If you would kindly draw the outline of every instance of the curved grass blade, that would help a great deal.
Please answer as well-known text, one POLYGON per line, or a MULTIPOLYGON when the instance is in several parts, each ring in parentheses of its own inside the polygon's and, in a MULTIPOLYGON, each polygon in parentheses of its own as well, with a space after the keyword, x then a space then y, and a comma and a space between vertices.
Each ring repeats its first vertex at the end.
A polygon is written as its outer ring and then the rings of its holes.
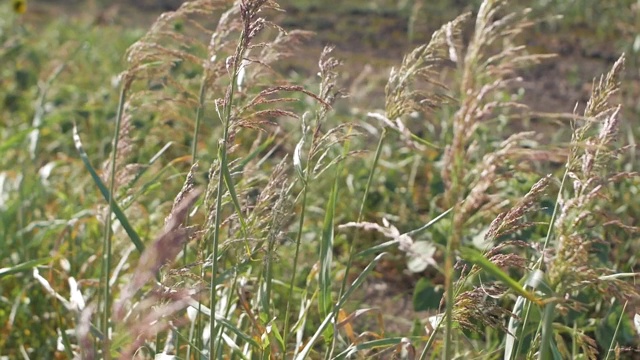
POLYGON ((407 232, 406 235, 411 236, 412 236, 418 233, 427 229, 436 223, 451 212, 454 208, 452 207, 442 213, 428 222, 428 223, 417 229, 407 232))
POLYGON ((52 259, 49 257, 45 258, 32 260, 21 263, 14 266, 4 268, 0 268, 0 278, 5 276, 30 270, 37 266, 42 265, 51 261, 52 259))
POLYGON ((336 356, 333 360, 338 360, 345 359, 353 357, 356 353, 360 351, 373 349, 380 348, 386 348, 397 345, 407 340, 420 340, 420 337, 409 338, 405 337, 396 337, 392 338, 379 339, 360 343, 356 345, 352 345, 344 351, 336 356))
MULTIPOLYGON (((225 327, 235 334, 241 339, 253 347, 260 348, 260 345, 249 335, 245 333, 226 319, 216 313, 215 318, 216 323, 225 327)), ((204 305, 193 299, 189 301, 189 305, 205 316, 211 317, 211 310, 204 305)))
MULTIPOLYGON (((341 173, 345 162, 340 162, 337 167, 332 188, 327 205, 323 226, 320 250, 320 269, 318 278, 319 294, 318 302, 320 314, 326 316, 330 310, 332 304, 331 289, 331 269, 333 257, 333 248, 335 233, 335 213, 339 188, 339 176, 341 173)), ((343 146, 343 158, 349 153, 350 142, 346 141, 343 146)), ((339 306, 334 309, 334 315, 339 310, 339 306)), ((349 135, 353 128, 349 127, 349 135)))
MULTIPOLYGON (((511 360, 515 354, 518 354, 521 343, 518 344, 518 348, 514 349, 517 340, 515 335, 518 329, 522 326, 522 330, 524 334, 524 325, 526 322, 522 322, 523 315, 521 314, 530 312, 530 303, 526 302, 525 298, 521 296, 518 296, 511 312, 515 316, 511 316, 508 323, 507 334, 505 340, 504 360, 511 360)), ((525 283, 525 289, 529 288, 533 290, 542 290, 545 294, 549 295, 553 294, 544 281, 544 273, 540 270, 536 268, 528 277, 525 283)))
MULTIPOLYGON (((355 258, 359 258, 382 251, 386 250, 388 248, 396 246, 400 241, 396 239, 371 247, 361 251, 354 256, 355 258)), ((430 227, 436 223, 451 212, 453 208, 451 208, 434 218, 426 224, 419 228, 408 232, 403 235, 412 236, 420 232, 425 230, 430 227)))
MULTIPOLYGON (((221 161, 220 165, 222 175, 227 189, 231 198, 234 208, 238 216, 242 233, 246 235, 247 231, 247 227, 246 222, 243 215, 242 210, 237 194, 233 180, 229 169, 227 161, 221 161)), ((250 254, 251 252, 247 243, 245 243, 247 254, 250 254)), ((219 151, 223 151, 221 146, 219 151)), ((221 154, 219 158, 223 159, 222 158, 221 154)))
POLYGON ((237 165, 233 170, 233 172, 241 171, 246 165, 269 147, 273 143, 276 138, 273 134, 266 139, 255 149, 250 153, 243 157, 237 165))
MULTIPOLYGON (((93 180, 98 187, 105 200, 109 202, 110 195, 109 191, 92 166, 84 149, 78 133, 77 127, 74 123, 73 134, 74 144, 86 168, 89 172, 93 180)), ((141 253, 144 251, 145 247, 137 233, 130 224, 127 218, 115 201, 113 204, 112 210, 136 248, 141 253)))
POLYGON ((400 242, 399 240, 395 239, 396 240, 391 240, 372 247, 368 248, 357 253, 354 257, 355 258, 360 258, 383 251, 389 248, 397 246, 400 242))
POLYGON ((460 254, 462 258, 478 266, 497 278, 519 295, 536 304, 542 307, 543 302, 532 293, 524 289, 525 288, 494 264, 487 259, 483 254, 476 250, 468 247, 460 247, 460 254))
MULTIPOLYGON (((133 187, 151 167, 162 155, 165 152, 173 145, 173 142, 168 142, 154 155, 151 158, 148 163, 144 166, 136 173, 134 177, 127 185, 126 189, 132 189, 133 187)), ((166 166, 159 171, 150 182, 148 182, 140 187, 143 189, 148 189, 150 185, 148 184, 157 180, 166 170, 169 166, 173 164, 177 160, 173 160, 166 166)))

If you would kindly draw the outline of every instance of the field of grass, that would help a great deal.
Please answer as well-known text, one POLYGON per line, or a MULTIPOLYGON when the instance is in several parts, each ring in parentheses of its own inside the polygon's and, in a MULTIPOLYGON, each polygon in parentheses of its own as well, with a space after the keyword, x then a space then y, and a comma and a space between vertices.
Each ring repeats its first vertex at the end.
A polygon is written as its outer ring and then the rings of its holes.
MULTIPOLYGON (((282 2, 284 13, 271 0, 192 1, 145 26, 125 10, 65 17, 49 12, 19 13, 6 1, 0 9, 0 359, 628 359, 640 354, 640 288, 636 283, 640 225, 638 151, 640 8, 638 1, 422 1, 282 2)), ((66 11, 81 3, 69 2, 66 11)))

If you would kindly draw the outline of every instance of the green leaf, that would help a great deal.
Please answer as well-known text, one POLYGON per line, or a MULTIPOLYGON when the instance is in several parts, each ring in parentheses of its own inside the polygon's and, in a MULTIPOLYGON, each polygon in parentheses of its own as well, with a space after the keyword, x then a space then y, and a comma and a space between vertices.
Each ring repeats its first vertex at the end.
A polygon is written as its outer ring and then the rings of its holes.
POLYGON ((421 278, 416 284, 413 295, 413 305, 415 311, 421 311, 434 310, 438 309, 444 291, 442 287, 437 287, 427 278, 421 278))

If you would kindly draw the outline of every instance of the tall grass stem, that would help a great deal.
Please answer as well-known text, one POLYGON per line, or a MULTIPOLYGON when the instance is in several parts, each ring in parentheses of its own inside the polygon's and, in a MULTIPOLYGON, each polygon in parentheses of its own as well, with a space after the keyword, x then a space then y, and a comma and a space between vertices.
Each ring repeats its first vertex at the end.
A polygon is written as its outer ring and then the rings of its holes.
POLYGON ((101 330, 104 336, 103 349, 103 357, 108 360, 111 358, 110 353, 110 329, 109 324, 111 316, 110 308, 111 304, 111 295, 109 283, 109 279, 111 268, 112 246, 112 234, 111 227, 113 211, 115 200, 114 196, 116 165, 120 131, 124 110, 126 96, 130 83, 128 75, 124 75, 120 93, 113 137, 110 167, 108 211, 105 222, 105 228, 103 240, 103 272, 102 276, 103 296, 103 301, 102 326, 101 330))

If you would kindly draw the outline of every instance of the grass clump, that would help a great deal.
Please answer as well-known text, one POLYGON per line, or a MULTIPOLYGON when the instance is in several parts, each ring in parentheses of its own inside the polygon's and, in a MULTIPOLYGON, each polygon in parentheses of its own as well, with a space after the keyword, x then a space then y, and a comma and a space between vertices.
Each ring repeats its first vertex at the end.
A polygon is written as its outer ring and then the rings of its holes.
MULTIPOLYGON (((636 173, 615 169, 615 161, 625 155, 615 142, 622 108, 615 102, 621 79, 624 56, 596 83, 583 114, 535 114, 514 96, 522 80, 517 73, 548 58, 518 45, 531 24, 528 10, 509 11, 507 1, 483 1, 476 14, 464 14, 440 27, 428 42, 410 51, 388 77, 382 110, 371 110, 364 121, 340 121, 339 105, 348 100, 340 84, 340 62, 326 46, 319 55, 317 79, 302 87, 277 70, 310 34, 303 31, 286 31, 268 19, 282 9, 268 0, 218 1, 198 0, 160 16, 146 34, 128 48, 126 69, 112 81, 120 90, 116 101, 113 89, 101 89, 112 112, 97 107, 87 110, 78 101, 68 101, 58 77, 68 76, 70 60, 49 71, 34 110, 15 99, 34 98, 19 71, 8 81, 18 90, 4 93, 7 116, 34 116, 31 125, 10 119, 14 131, 2 131, 4 164, 14 166, 27 159, 19 171, 2 171, 3 231, 10 254, 2 257, 1 282, 8 291, 1 300, 13 309, 1 317, 12 335, 8 356, 43 356, 54 346, 62 358, 231 358, 244 359, 367 358, 422 359, 427 357, 534 358, 545 359, 614 357, 637 344, 624 338, 629 334, 628 303, 638 299, 632 259, 613 255, 612 250, 630 240, 636 225, 625 223, 615 199, 620 185, 635 187, 636 173), (385 256, 403 255, 408 269, 418 281, 414 295, 415 306, 432 312, 409 334, 390 333, 385 326, 384 309, 356 305, 385 256), (568 144, 541 145, 541 135, 535 131, 513 132, 513 123, 533 116, 570 121, 573 137, 568 144), (389 168, 403 173, 403 164, 412 164, 399 187, 407 194, 427 188, 419 197, 398 195, 388 184, 389 168), (44 318, 40 342, 31 342, 26 323, 44 318), (383 211, 374 211, 370 197, 381 190, 389 201, 383 211), (568 154, 563 174, 543 161, 568 154), (375 244, 365 243, 369 229, 381 233, 388 241, 375 244), (43 112, 50 96, 60 96, 64 104, 43 112), (425 167, 429 186, 422 185, 417 168, 425 167), (53 130, 63 130, 60 139, 41 138, 53 130), (44 144, 60 159, 54 160, 37 144, 44 144), (361 324, 373 317, 373 328, 361 324), (113 135, 104 141, 107 127, 113 135)), ((11 53, 12 39, 3 38, 3 56, 16 62, 22 58, 11 53)), ((82 54, 81 46, 68 54, 82 54)))

